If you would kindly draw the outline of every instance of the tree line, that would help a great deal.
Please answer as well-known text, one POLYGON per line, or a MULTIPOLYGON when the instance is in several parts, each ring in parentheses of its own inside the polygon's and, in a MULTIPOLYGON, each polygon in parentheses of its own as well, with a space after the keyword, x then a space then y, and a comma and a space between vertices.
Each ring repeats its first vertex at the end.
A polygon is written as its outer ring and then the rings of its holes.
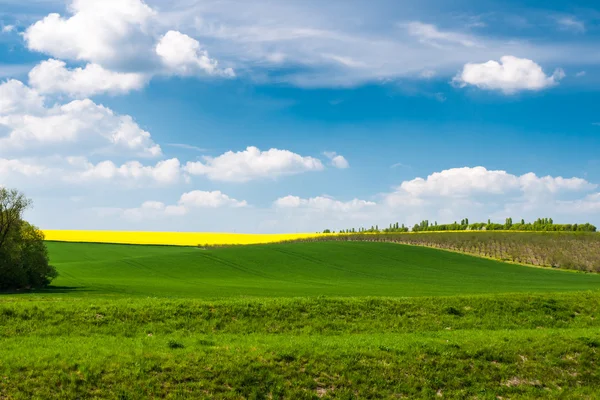
MULTIPOLYGON (((415 232, 465 231, 521 231, 544 232, 596 232, 597 227, 589 223, 577 224, 555 224, 552 218, 539 218, 533 222, 525 222, 524 218, 518 222, 514 223, 512 218, 506 218, 504 224, 491 222, 488 218, 488 222, 481 222, 469 223, 469 218, 464 218, 459 223, 456 221, 449 224, 439 224, 435 220, 432 224, 428 220, 424 220, 419 223, 414 225, 410 231, 415 232)), ((358 233, 396 233, 409 232, 409 228, 396 222, 388 227, 380 229, 378 225, 374 225, 369 228, 347 229, 338 231, 337 233, 345 234, 358 233)), ((326 229, 322 233, 336 233, 334 230, 326 229)))

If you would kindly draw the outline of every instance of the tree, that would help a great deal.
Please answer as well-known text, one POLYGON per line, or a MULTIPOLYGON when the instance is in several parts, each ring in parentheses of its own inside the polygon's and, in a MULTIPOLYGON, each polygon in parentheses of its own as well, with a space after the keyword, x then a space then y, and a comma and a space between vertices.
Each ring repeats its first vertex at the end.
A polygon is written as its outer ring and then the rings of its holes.
POLYGON ((0 188, 0 249, 2 249, 4 244, 7 240, 9 235, 22 218, 23 212, 32 205, 31 201, 28 199, 21 193, 15 189, 10 190, 5 188, 0 188))
POLYGON ((48 285, 58 275, 56 269, 49 264, 48 253, 44 241, 44 235, 40 230, 22 219, 23 213, 33 203, 17 190, 9 190, 5 188, 0 188, 0 289, 42 288, 48 285))

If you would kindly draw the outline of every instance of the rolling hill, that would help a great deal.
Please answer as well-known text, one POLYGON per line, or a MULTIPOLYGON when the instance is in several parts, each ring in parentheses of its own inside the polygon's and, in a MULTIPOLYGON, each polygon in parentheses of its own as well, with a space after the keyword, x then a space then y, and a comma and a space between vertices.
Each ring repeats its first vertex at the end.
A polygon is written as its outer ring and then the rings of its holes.
POLYGON ((569 272, 527 267, 433 249, 386 243, 356 243, 334 242, 257 245, 207 249, 182 247, 64 243, 48 242, 51 260, 61 275, 54 283, 53 294, 61 292, 83 295, 128 295, 166 297, 215 298, 247 296, 270 297, 327 296, 423 296, 442 295, 593 290, 600 288, 600 275, 569 272))

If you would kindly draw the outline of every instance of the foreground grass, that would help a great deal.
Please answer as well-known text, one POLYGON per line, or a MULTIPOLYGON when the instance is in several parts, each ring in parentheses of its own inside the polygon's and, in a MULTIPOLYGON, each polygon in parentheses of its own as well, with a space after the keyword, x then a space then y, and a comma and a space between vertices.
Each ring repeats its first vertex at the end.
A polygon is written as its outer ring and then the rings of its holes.
POLYGON ((48 243, 52 265, 57 266, 60 276, 54 283, 53 293, 68 296, 100 296, 125 297, 136 296, 214 298, 249 296, 265 297, 326 296, 444 296, 472 294, 596 290, 600 289, 600 275, 568 272, 537 268, 531 268, 433 249, 388 243, 339 242, 276 244, 209 249, 205 250, 191 247, 173 247, 95 244, 53 243, 48 243))
POLYGON ((250 398, 432 398, 438 395, 449 398, 594 398, 600 383, 600 293, 583 293, 416 298, 328 298, 204 300, 134 298, 115 300, 107 299, 0 296, 0 399, 53 398, 250 398))

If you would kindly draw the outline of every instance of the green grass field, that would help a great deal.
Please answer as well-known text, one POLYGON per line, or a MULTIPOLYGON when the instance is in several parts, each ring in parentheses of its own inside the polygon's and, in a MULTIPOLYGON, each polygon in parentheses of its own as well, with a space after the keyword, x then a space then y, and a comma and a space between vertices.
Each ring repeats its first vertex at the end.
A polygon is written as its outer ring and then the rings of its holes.
POLYGON ((0 399, 94 398, 141 399, 151 398, 260 399, 376 398, 529 399, 549 398, 590 399, 600 398, 600 275, 519 266, 439 250, 385 243, 320 242, 205 249, 190 248, 86 244, 48 243, 51 259, 61 275, 48 291, 17 294, 0 294, 0 399))
POLYGON ((326 296, 419 296, 527 292, 551 292, 600 289, 600 275, 574 273, 537 268, 529 268, 443 251, 388 243, 324 242, 269 245, 240 246, 205 250, 187 247, 138 246, 94 244, 48 243, 52 262, 60 272, 60 277, 53 284, 64 288, 57 290, 77 294, 118 295, 170 297, 216 298, 247 296, 271 297, 326 296))

